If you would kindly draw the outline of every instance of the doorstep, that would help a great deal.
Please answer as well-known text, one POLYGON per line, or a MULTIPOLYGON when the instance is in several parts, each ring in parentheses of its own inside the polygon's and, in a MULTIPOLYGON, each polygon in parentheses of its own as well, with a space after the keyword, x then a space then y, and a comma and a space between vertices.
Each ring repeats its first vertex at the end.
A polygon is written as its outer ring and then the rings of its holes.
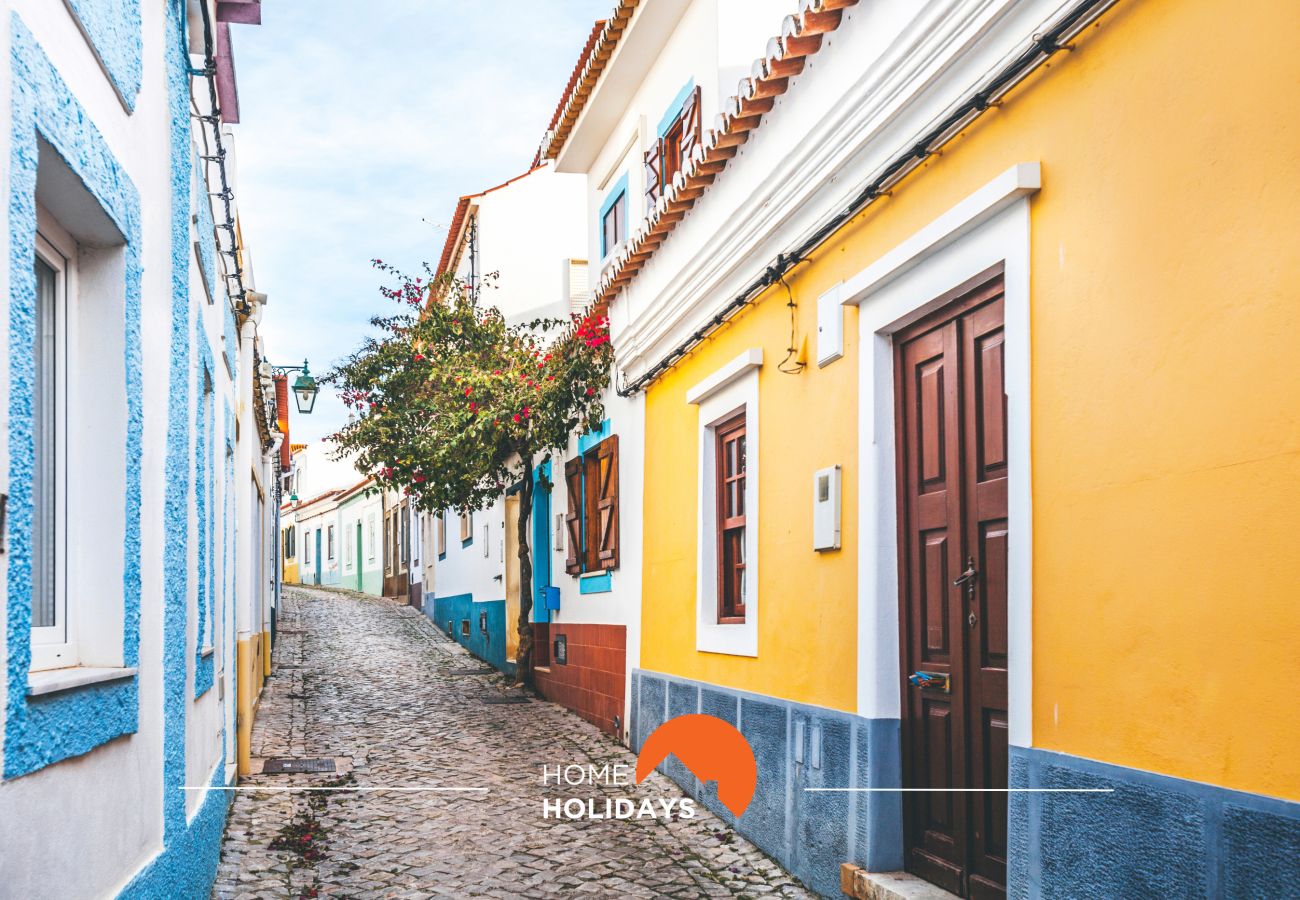
POLYGON ((956 896, 935 885, 907 872, 869 872, 851 863, 842 863, 841 868, 841 889, 844 894, 857 900, 957 900, 956 896))

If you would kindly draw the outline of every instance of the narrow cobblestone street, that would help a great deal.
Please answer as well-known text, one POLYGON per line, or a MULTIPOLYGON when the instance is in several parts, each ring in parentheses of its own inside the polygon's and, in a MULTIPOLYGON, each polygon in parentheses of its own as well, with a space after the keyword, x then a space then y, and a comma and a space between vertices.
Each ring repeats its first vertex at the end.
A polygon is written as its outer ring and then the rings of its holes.
POLYGON ((430 786, 488 789, 480 792, 297 791, 243 790, 237 792, 227 826, 214 895, 220 898, 319 897, 526 897, 571 895, 657 897, 808 896, 787 873, 701 806, 694 819, 564 820, 543 817, 543 798, 596 797, 668 798, 682 796, 676 785, 656 773, 640 786, 559 786, 543 783, 542 765, 636 765, 633 754, 566 709, 535 699, 523 705, 492 705, 483 698, 515 693, 501 674, 452 675, 482 665, 410 607, 347 592, 286 588, 279 626, 275 672, 261 701, 253 738, 254 772, 267 757, 335 758, 338 771, 328 774, 258 774, 241 782, 241 787, 305 787, 430 786))

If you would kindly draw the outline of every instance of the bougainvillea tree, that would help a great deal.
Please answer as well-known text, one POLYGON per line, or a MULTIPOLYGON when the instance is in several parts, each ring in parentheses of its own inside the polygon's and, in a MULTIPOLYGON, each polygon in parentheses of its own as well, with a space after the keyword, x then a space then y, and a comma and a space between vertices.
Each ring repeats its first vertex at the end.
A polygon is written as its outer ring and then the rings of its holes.
POLYGON ((612 358, 606 318, 594 314, 508 325, 499 310, 483 301, 492 294, 493 280, 473 287, 455 279, 412 278, 377 259, 372 264, 396 284, 380 289, 399 309, 393 314, 371 320, 378 332, 327 377, 356 415, 334 438, 343 451, 357 453, 359 467, 374 474, 379 484, 403 492, 419 510, 462 512, 486 507, 512 485, 519 484, 518 554, 520 603, 518 625, 517 680, 528 679, 532 647, 532 572, 529 542, 535 464, 566 445, 571 435, 589 430, 603 418, 602 391, 607 386, 612 358))

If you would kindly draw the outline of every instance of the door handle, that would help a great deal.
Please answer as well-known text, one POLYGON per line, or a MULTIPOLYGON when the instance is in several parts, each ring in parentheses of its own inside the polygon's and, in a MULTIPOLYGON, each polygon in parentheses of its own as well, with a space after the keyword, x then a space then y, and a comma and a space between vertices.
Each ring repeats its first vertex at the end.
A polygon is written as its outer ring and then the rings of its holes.
POLYGON ((972 557, 968 557, 965 571, 956 579, 952 582, 953 586, 959 586, 965 583, 969 585, 968 590, 973 590, 974 580, 978 577, 978 572, 976 568, 972 557))

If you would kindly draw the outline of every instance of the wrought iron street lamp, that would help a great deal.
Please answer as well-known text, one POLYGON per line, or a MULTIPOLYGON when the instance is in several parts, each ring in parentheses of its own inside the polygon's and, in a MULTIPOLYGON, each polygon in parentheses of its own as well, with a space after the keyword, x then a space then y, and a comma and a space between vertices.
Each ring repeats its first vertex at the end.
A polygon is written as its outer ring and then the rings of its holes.
POLYGON ((298 410, 302 415, 311 414, 319 391, 316 381, 310 374, 307 359, 302 366, 272 366, 272 370, 275 375, 285 375, 290 371, 300 371, 300 375, 295 379, 292 388, 298 410))

